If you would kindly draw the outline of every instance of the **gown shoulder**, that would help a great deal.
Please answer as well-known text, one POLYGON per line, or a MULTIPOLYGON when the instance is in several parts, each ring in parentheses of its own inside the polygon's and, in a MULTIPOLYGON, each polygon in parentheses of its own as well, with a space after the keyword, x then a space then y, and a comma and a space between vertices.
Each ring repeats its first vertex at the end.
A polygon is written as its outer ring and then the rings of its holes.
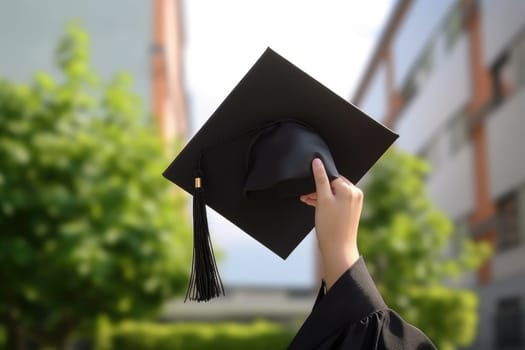
POLYGON ((436 349, 429 338, 420 330, 407 322, 399 315, 386 305, 370 275, 363 258, 361 256, 346 272, 342 274, 326 294, 323 282, 312 311, 288 347, 289 350, 339 350, 345 349, 402 350, 432 350, 436 349))

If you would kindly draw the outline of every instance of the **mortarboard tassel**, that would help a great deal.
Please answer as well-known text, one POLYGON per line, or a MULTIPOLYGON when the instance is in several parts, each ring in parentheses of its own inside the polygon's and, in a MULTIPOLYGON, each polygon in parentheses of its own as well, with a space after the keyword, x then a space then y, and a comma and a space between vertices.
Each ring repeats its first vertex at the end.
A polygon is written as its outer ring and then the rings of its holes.
POLYGON ((188 298, 193 301, 206 301, 224 294, 224 289, 216 263, 208 227, 206 208, 204 201, 204 190, 202 184, 202 173, 198 171, 195 181, 195 189, 193 197, 193 220, 194 242, 192 268, 188 289, 186 295, 185 302, 188 298))

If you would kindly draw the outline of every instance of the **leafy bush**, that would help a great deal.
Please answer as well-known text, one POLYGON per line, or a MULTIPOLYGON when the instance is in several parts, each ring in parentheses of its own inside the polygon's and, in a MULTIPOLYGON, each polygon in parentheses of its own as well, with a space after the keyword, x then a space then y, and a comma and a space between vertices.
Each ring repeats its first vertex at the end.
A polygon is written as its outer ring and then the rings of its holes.
POLYGON ((5 348, 6 338, 5 331, 1 326, 0 329, 0 349, 4 349, 5 348))
POLYGON ((60 81, 44 73, 39 73, 31 84, 17 84, 0 78, 0 325, 5 328, 6 348, 24 348, 24 344, 49 345, 63 349, 73 331, 91 330, 96 316, 101 312, 115 319, 148 317, 154 315, 164 300, 183 290, 187 282, 187 268, 191 261, 191 237, 182 194, 173 192, 173 187, 160 175, 168 162, 158 133, 139 100, 131 91, 131 77, 119 75, 109 82, 101 84, 89 66, 88 35, 76 27, 71 27, 58 47, 57 60, 63 76, 60 81))
POLYGON ((204 349, 225 350, 248 349, 254 350, 285 349, 292 340, 294 332, 282 326, 264 321, 257 321, 250 324, 226 323, 197 323, 175 324, 163 324, 129 321, 123 322, 113 326, 105 320, 99 321, 96 349, 101 350, 127 349, 184 350, 195 350, 204 349))
POLYGON ((428 164, 416 157, 392 147, 371 171, 364 186, 365 202, 360 223, 359 248, 387 304, 408 321, 424 331, 440 350, 451 350, 470 345, 475 337, 478 319, 477 310, 478 299, 474 292, 463 289, 454 288, 450 285, 459 281, 464 274, 477 268, 490 254, 490 247, 480 242, 475 242, 467 237, 454 237, 453 223, 431 200, 428 194, 425 180, 429 170, 428 164), (449 248, 456 245, 454 252, 449 248))

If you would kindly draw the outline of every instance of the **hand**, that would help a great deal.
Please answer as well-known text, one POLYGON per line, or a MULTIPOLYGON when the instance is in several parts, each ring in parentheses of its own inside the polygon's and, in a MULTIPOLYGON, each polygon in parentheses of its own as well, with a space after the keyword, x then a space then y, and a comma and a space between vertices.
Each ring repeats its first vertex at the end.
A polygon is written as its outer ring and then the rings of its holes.
POLYGON ((331 287, 343 273, 357 261, 359 257, 357 245, 357 231, 363 203, 363 195, 362 191, 341 175, 330 183, 323 164, 320 159, 315 158, 312 163, 313 172, 316 186, 316 193, 309 194, 300 196, 300 200, 306 204, 315 207, 315 226, 324 272, 324 277, 327 288, 331 287))

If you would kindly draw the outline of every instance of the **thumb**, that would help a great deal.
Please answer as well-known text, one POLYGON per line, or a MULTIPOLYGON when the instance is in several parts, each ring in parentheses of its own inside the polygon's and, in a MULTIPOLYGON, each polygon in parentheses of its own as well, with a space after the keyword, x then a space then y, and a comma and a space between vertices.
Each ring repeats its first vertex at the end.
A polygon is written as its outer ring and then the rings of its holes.
POLYGON ((316 186, 316 190, 318 198, 324 197, 324 198, 328 197, 332 194, 330 185, 329 180, 322 162, 319 158, 315 158, 312 163, 312 167, 316 186))

